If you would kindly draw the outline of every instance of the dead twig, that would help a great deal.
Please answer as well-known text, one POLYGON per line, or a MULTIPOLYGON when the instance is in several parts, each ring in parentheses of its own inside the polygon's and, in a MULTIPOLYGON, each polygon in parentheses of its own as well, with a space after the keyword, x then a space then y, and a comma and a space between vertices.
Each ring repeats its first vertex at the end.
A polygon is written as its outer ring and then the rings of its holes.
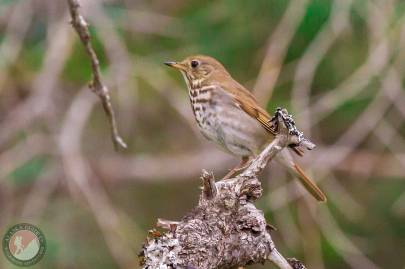
POLYGON ((78 34, 82 42, 91 61, 91 65, 93 76, 90 86, 94 93, 98 95, 102 103, 104 110, 107 115, 110 122, 113 143, 116 150, 120 147, 126 149, 127 145, 126 144, 119 134, 115 117, 114 111, 112 107, 111 100, 108 88, 103 84, 101 74, 99 62, 98 58, 91 43, 90 34, 87 23, 83 17, 79 12, 80 5, 78 0, 68 0, 70 14, 71 14, 72 22, 71 20, 72 25, 78 34))

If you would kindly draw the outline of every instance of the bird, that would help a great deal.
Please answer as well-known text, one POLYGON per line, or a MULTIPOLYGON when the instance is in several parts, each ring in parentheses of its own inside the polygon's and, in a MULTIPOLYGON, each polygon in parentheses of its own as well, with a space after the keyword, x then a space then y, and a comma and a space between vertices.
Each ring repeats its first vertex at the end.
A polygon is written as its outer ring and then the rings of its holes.
MULTIPOLYGON (((183 61, 169 61, 165 64, 180 71, 186 83, 193 113, 200 131, 205 138, 217 144, 228 153, 241 158, 240 164, 231 170, 224 178, 225 179, 246 168, 250 160, 257 156, 266 145, 270 143, 275 136, 274 129, 271 124, 271 117, 267 111, 259 105, 253 94, 233 78, 223 65, 219 61, 212 57, 204 55, 187 56, 183 61)), ((323 202, 327 200, 325 195, 312 179, 307 176, 302 169, 293 159, 288 149, 283 149, 278 159, 293 175, 297 177, 309 193, 317 200, 323 202)), ((303 151, 297 147, 291 146, 292 151, 302 156, 303 151)))

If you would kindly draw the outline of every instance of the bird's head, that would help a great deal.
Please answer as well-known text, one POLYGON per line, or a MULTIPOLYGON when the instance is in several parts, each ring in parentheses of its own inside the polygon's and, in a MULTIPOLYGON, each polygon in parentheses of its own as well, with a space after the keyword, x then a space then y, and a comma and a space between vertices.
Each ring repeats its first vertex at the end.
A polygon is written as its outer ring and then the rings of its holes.
POLYGON ((213 58, 209 56, 199 55, 194 56, 190 56, 179 62, 175 62, 171 61, 169 62, 165 62, 165 64, 171 67, 178 69, 183 75, 188 85, 194 85, 197 81, 199 84, 203 84, 213 76, 211 75, 218 74, 227 75, 228 73, 224 67, 220 62, 213 58))

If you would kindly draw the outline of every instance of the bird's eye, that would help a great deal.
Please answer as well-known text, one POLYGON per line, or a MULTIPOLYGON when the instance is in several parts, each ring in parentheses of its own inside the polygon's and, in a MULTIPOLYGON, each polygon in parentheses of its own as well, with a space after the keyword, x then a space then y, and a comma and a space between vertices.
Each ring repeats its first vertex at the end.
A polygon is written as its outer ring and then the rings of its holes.
POLYGON ((192 60, 191 62, 191 66, 192 68, 196 68, 199 64, 199 62, 195 60, 192 60))

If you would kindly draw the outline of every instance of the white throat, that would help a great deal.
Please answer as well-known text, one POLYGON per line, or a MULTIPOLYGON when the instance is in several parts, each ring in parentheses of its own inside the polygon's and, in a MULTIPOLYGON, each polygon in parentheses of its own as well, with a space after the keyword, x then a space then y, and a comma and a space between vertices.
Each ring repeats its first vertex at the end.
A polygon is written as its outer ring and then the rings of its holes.
POLYGON ((189 80, 188 76, 187 75, 184 71, 181 71, 183 77, 186 83, 189 90, 193 90, 196 89, 201 88, 202 83, 204 79, 196 79, 192 78, 189 80), (190 81, 191 80, 191 83, 190 81))

